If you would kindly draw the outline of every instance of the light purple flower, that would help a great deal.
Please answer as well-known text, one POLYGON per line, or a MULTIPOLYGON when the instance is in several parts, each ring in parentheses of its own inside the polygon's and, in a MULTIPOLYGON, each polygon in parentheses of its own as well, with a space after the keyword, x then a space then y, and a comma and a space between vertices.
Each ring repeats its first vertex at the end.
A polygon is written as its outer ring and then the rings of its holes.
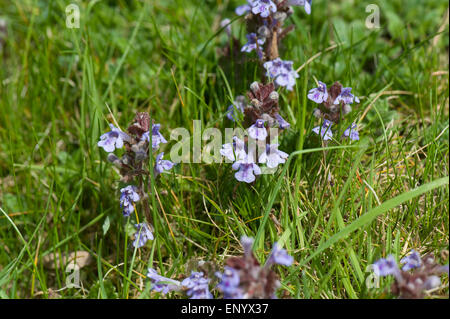
POLYGON ((120 207, 124 208, 123 209, 123 215, 126 217, 130 216, 130 214, 134 212, 134 207, 133 203, 139 201, 140 197, 135 186, 131 185, 121 189, 120 203, 120 207))
POLYGON ((408 256, 405 257, 400 260, 400 264, 404 264, 402 268, 403 271, 408 271, 408 270, 420 267, 422 265, 422 261, 419 253, 413 249, 408 256))
MULTIPOLYGON (((159 131, 160 127, 160 124, 153 124, 152 127, 152 149, 154 150, 158 148, 160 143, 167 143, 167 141, 162 135, 159 131)), ((150 141, 149 130, 142 135, 141 140, 147 140, 149 143, 150 141)))
POLYGON ((290 124, 281 117, 281 115, 277 114, 276 113, 275 117, 277 121, 279 126, 282 130, 287 129, 290 127, 290 124))
POLYGON ((253 5, 253 0, 247 0, 247 4, 243 5, 240 6, 235 9, 235 13, 240 16, 246 14, 251 11, 251 9, 253 5))
POLYGON ((293 70, 293 61, 284 61, 279 58, 264 63, 263 65, 267 72, 266 75, 267 76, 274 79, 274 82, 279 86, 286 87, 287 90, 293 90, 293 86, 295 85, 296 81, 295 79, 299 77, 299 76, 295 70, 293 70))
POLYGON ((296 6, 303 6, 307 14, 310 14, 311 12, 311 6, 312 0, 290 0, 289 3, 289 5, 296 6))
POLYGON ((165 170, 170 170, 175 164, 172 162, 168 160, 163 160, 164 152, 163 152, 156 156, 156 161, 154 169, 155 175, 157 175, 161 173, 165 170))
POLYGON ((151 281, 153 285, 152 286, 152 290, 166 294, 169 292, 174 291, 179 291, 181 288, 181 284, 179 281, 173 280, 169 278, 164 277, 158 274, 153 268, 149 268, 148 271, 147 276, 151 281))
POLYGON ((259 163, 266 163, 267 167, 272 168, 276 168, 278 165, 286 162, 286 160, 289 156, 288 154, 282 151, 278 150, 278 148, 279 144, 267 144, 266 151, 260 155, 259 159, 259 163))
POLYGON ((235 110, 237 110, 244 114, 245 105, 246 105, 245 101, 245 97, 241 96, 237 96, 236 99, 233 104, 228 107, 226 117, 227 115, 227 118, 233 121, 235 121, 235 118, 237 118, 237 113, 236 115, 235 110))
POLYGON ((309 99, 319 104, 324 102, 328 99, 328 95, 327 88, 326 84, 318 80, 319 86, 318 88, 314 88, 310 90, 307 96, 308 98, 309 99))
POLYGON ((336 105, 340 103, 341 101, 345 104, 351 104, 355 101, 356 103, 360 103, 360 102, 359 98, 354 96, 351 92, 352 88, 350 87, 346 87, 341 90, 341 92, 335 100, 334 103, 336 105))
POLYGON ((359 133, 356 128, 357 128, 356 124, 354 123, 352 123, 344 132, 344 136, 348 137, 352 140, 359 140, 359 133))
POLYGON ((259 119, 257 120, 256 120, 255 124, 251 125, 248 129, 248 135, 252 138, 256 140, 265 140, 267 137, 267 131, 265 127, 264 126, 265 120, 259 119))
POLYGON ((275 80, 275 83, 279 85, 279 86, 286 87, 287 90, 292 91, 293 89, 293 87, 296 83, 296 78, 298 78, 299 77, 297 73, 293 70, 290 71, 279 75, 278 75, 275 80))
POLYGON ((270 15, 271 11, 273 13, 277 11, 277 8, 275 4, 270 0, 254 0, 252 6, 252 13, 258 15, 256 14, 260 14, 261 17, 266 18, 270 15))
POLYGON ((236 136, 233 137, 233 142, 231 143, 227 143, 222 145, 222 149, 220 150, 220 154, 228 159, 228 160, 233 161, 243 159, 246 157, 245 146, 245 142, 240 139, 236 136))
POLYGON ((237 170, 239 171, 235 173, 235 177, 238 181, 242 182, 251 183, 256 180, 255 175, 259 175, 261 174, 261 170, 258 165, 255 164, 252 155, 247 154, 247 155, 244 159, 236 161, 232 166, 233 170, 237 170))
POLYGON ((242 291, 239 287, 240 281, 239 272, 233 268, 225 265, 223 273, 217 272, 216 275, 220 281, 217 287, 222 291, 224 295, 224 299, 242 299, 243 295, 242 291))
POLYGON ((258 39, 256 33, 251 33, 246 35, 248 42, 241 48, 241 52, 246 52, 248 53, 254 50, 258 50, 259 51, 261 50, 261 46, 265 43, 265 39, 258 39))
POLYGON ((314 128, 313 129, 312 131, 317 134, 321 136, 324 141, 333 139, 332 138, 333 134, 331 130, 331 127, 333 123, 330 121, 325 119, 322 126, 318 126, 314 128))
POLYGON ((288 254, 286 250, 279 247, 278 243, 274 243, 271 254, 266 262, 266 263, 265 267, 269 267, 274 264, 277 264, 287 266, 291 266, 294 260, 293 257, 288 254))
POLYGON ((124 144, 123 142, 126 141, 130 141, 130 137, 112 124, 109 124, 111 131, 101 135, 100 140, 97 145, 102 148, 107 152, 113 152, 117 147, 117 149, 122 148, 124 144))
POLYGON ((389 255, 386 259, 381 259, 377 261, 372 265, 373 267, 373 272, 378 276, 396 275, 397 277, 399 274, 399 269, 397 265, 396 261, 393 255, 389 255))
POLYGON ((152 233, 149 227, 146 223, 142 223, 138 224, 135 224, 137 231, 135 234, 135 239, 133 242, 133 247, 135 247, 140 248, 144 246, 148 240, 153 240, 154 238, 152 233))
POLYGON ((204 277, 203 272, 196 272, 192 271, 190 277, 184 279, 181 283, 182 286, 188 289, 186 294, 193 299, 213 299, 213 297, 209 290, 208 284, 210 280, 204 277))

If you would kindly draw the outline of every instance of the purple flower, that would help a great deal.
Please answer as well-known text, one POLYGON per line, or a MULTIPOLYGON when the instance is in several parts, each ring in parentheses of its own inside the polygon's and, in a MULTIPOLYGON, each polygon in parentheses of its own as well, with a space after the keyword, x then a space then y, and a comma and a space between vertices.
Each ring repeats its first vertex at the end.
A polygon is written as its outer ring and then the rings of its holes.
POLYGON ((163 152, 156 156, 156 162, 154 168, 155 175, 157 175, 161 173, 165 170, 170 170, 175 164, 172 162, 168 160, 163 160, 164 152, 163 152))
POLYGON ((263 65, 267 72, 266 76, 274 78, 277 76, 282 72, 283 72, 284 64, 284 63, 280 58, 273 59, 275 60, 265 62, 263 65))
POLYGON ((274 264, 277 264, 287 266, 291 266, 294 260, 292 256, 289 255, 285 249, 281 249, 278 244, 279 243, 274 243, 273 248, 271 254, 266 262, 266 263, 265 267, 269 267, 274 264))
POLYGON ((303 6, 307 14, 310 14, 311 12, 311 6, 312 0, 290 0, 289 3, 289 5, 296 6, 303 6))
POLYGON ((394 256, 390 255, 385 259, 381 259, 377 261, 373 264, 373 270, 375 274, 375 275, 380 276, 395 275, 399 276, 399 269, 395 260, 394 256))
POLYGON ((419 253, 413 249, 409 255, 401 259, 399 263, 404 264, 402 268, 403 271, 408 271, 408 270, 420 267, 422 264, 421 258, 419 253))
POLYGON ((335 105, 339 104, 341 101, 345 104, 352 104, 354 100, 357 104, 358 103, 360 102, 359 98, 354 96, 351 92, 352 88, 350 87, 346 87, 341 90, 341 92, 334 102, 335 105))
POLYGON ((140 197, 135 186, 131 185, 121 189, 120 204, 120 205, 123 209, 123 215, 126 217, 130 216, 130 214, 134 212, 134 207, 133 203, 139 201, 140 197))
POLYGON ((129 141, 130 137, 112 124, 109 124, 111 131, 101 135, 100 140, 97 145, 102 148, 107 152, 113 152, 116 148, 118 149, 123 147, 123 141, 129 141))
POLYGON ((244 159, 236 161, 232 166, 233 170, 237 170, 239 171, 235 173, 235 177, 238 181, 242 182, 251 183, 255 180, 255 175, 259 175, 261 174, 261 170, 258 165, 257 166, 254 162, 253 157, 254 156, 248 155, 244 159))
POLYGON ((245 145, 244 141, 240 140, 238 137, 234 136, 233 138, 233 142, 231 143, 224 144, 222 145, 222 149, 220 150, 220 154, 225 157, 229 160, 232 161, 244 159, 246 156, 245 148, 244 150, 245 145))
POLYGON ((328 99, 328 95, 327 88, 326 84, 318 80, 319 86, 318 88, 314 88, 310 90, 307 96, 308 98, 309 99, 319 104, 324 102, 328 99))
POLYGON ((182 286, 188 289, 186 294, 193 299, 213 299, 213 297, 209 290, 208 284, 210 280, 204 277, 203 272, 196 272, 192 271, 191 276, 183 280, 181 283, 182 286))
POLYGON ((152 282, 152 290, 166 294, 171 291, 178 291, 181 289, 181 285, 179 281, 176 281, 169 278, 164 277, 158 274, 153 268, 149 268, 148 271, 147 276, 152 282))
POLYGON ((256 120, 255 124, 251 125, 248 129, 248 135, 252 138, 256 140, 265 140, 267 137, 267 131, 265 127, 264 126, 265 120, 259 119, 257 120, 256 120))
POLYGON ((248 53, 254 50, 262 51, 261 50, 261 46, 265 43, 265 39, 258 39, 256 33, 251 33, 246 35, 248 42, 241 48, 241 52, 246 52, 248 53))
POLYGON ((330 121, 325 119, 323 123, 322 127, 318 126, 314 128, 313 129, 312 131, 317 134, 321 136, 324 141, 333 139, 332 138, 333 134, 331 130, 331 127, 333 123, 330 121))
POLYGON ((274 79, 275 83, 279 86, 286 87, 287 90, 293 90, 293 86, 296 84, 295 79, 299 77, 297 73, 293 68, 293 61, 283 61, 279 58, 275 59, 264 63, 263 65, 267 72, 266 75, 274 79))
MULTIPOLYGON (((152 148, 153 150, 157 149, 160 143, 167 143, 167 141, 162 135, 159 131, 160 127, 160 124, 153 124, 152 127, 152 148)), ((149 132, 146 132, 142 135, 141 140, 146 140, 150 143, 150 139, 149 132)))
POLYGON ((241 112, 242 113, 244 113, 244 109, 246 104, 245 101, 245 97, 241 96, 237 96, 235 102, 234 100, 233 104, 228 107, 226 117, 227 115, 227 118, 233 121, 235 121, 235 118, 237 118, 237 114, 235 114, 235 110, 237 110, 241 112))
POLYGON ((276 114, 275 117, 277 121, 279 126, 282 130, 287 129, 290 127, 290 124, 286 121, 278 114, 276 114))
POLYGON ((344 132, 344 136, 349 137, 350 137, 351 140, 359 140, 359 133, 356 129, 357 127, 355 123, 352 123, 344 132))
POLYGON ((149 227, 146 223, 142 223, 138 224, 135 224, 136 229, 137 227, 137 231, 135 234, 135 239, 133 242, 133 247, 135 247, 140 248, 144 246, 148 240, 153 240, 154 238, 152 233, 149 227))
POLYGON ((220 282, 217 286, 224 294, 224 299, 242 299, 243 295, 242 291, 239 287, 240 281, 239 272, 233 268, 225 265, 223 273, 217 272, 216 275, 219 278, 220 282))
POLYGON ((240 6, 235 9, 235 13, 240 16, 249 12, 250 12, 251 9, 253 5, 253 0, 247 0, 247 4, 243 5, 240 6))
POLYGON ((256 15, 259 14, 262 18, 266 18, 270 15, 271 11, 273 13, 277 11, 277 8, 275 4, 270 0, 254 0, 252 6, 252 13, 256 15))
POLYGON ((259 159, 259 163, 266 163, 267 167, 271 168, 275 168, 280 164, 285 163, 289 155, 286 153, 282 151, 278 150, 278 148, 279 144, 267 144, 266 151, 262 154, 260 155, 259 159))

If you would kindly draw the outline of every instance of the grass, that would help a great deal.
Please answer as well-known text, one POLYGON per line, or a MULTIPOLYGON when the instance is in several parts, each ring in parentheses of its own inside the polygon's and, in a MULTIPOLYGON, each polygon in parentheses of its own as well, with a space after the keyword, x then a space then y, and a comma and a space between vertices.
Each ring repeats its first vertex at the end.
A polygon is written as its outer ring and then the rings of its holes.
MULTIPOLYGON (((281 112, 292 126, 282 138, 280 148, 291 154, 288 163, 274 175, 263 175, 254 185, 236 184, 230 164, 181 164, 154 183, 158 193, 150 205, 155 221, 155 240, 139 251, 130 248, 133 221, 123 218, 119 205, 119 176, 96 143, 114 117, 123 129, 133 118, 136 111, 148 111, 162 126, 161 132, 167 139, 172 129, 183 126, 193 133, 193 120, 201 120, 202 128, 230 126, 224 114, 233 97, 244 93, 260 73, 253 55, 223 58, 217 50, 229 43, 219 24, 223 18, 236 18, 232 10, 243 1, 212 0, 122 1, 75 1, 81 8, 81 29, 65 28, 65 8, 69 1, 0 1, 0 19, 5 19, 7 32, 0 53, 0 298, 164 298, 151 290, 145 275, 150 264, 168 277, 181 279, 202 260, 212 273, 228 256, 242 254, 238 239, 244 234, 256 238, 255 251, 261 261, 266 258, 273 242, 278 241, 295 257, 294 267, 277 269, 283 285, 278 294, 295 298, 387 298, 388 280, 382 279, 380 289, 367 288, 368 265, 391 253, 400 259, 413 248, 422 253, 434 253, 441 264, 448 263, 449 227, 449 148, 448 3, 442 0, 422 1, 314 1, 310 17, 300 7, 289 21, 297 27, 284 41, 280 56, 302 68, 294 92, 281 91, 281 112), (361 126, 359 143, 336 141, 326 147, 310 130, 318 123, 311 114, 315 104, 305 98, 317 79, 330 84, 338 80, 362 98, 340 129, 341 133, 355 118, 361 126), (69 273, 56 261, 75 251, 88 251, 94 260, 81 269, 82 289, 65 288, 69 273), (380 5, 381 23, 379 30, 365 28, 366 6, 371 2, 380 5)), ((233 32, 243 41, 246 29, 240 18, 232 22, 233 32)), ((433 298, 448 297, 448 276, 433 298)), ((163 148, 168 152, 174 140, 163 148)))

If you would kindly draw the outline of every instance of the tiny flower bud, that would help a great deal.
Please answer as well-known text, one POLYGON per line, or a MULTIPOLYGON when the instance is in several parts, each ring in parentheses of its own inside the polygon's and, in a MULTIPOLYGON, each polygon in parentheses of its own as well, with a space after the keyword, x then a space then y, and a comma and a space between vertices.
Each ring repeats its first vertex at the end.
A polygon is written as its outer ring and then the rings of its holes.
POLYGON ((313 110, 313 116, 317 118, 321 118, 322 113, 321 113, 320 109, 316 108, 313 110))
POLYGON ((259 83, 257 81, 253 82, 250 86, 250 89, 254 92, 259 90, 259 83))
POLYGON ((278 100, 279 98, 279 94, 275 91, 274 91, 270 93, 269 98, 273 100, 278 100))
POLYGON ((251 104, 257 108, 259 108, 262 104, 259 100, 255 99, 252 99, 251 104))
POLYGON ((268 27, 266 26, 262 26, 258 28, 258 33, 261 38, 266 38, 270 35, 270 31, 268 27))
POLYGON ((113 163, 116 167, 121 168, 121 162, 119 158, 114 154, 113 153, 109 153, 107 159, 109 162, 113 163))
POLYGON ((287 18, 287 14, 285 12, 281 12, 279 11, 274 14, 274 19, 281 22, 285 20, 287 18))
POLYGON ((131 164, 131 160, 128 155, 125 154, 122 158, 121 161, 124 165, 129 165, 131 164))

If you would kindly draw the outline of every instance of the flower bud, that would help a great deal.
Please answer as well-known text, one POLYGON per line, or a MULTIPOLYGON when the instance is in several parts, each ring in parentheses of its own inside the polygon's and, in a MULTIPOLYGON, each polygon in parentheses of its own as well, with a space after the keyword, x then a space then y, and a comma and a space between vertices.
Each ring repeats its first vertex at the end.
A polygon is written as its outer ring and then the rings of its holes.
POLYGON ((287 14, 284 12, 282 12, 278 11, 274 13, 274 19, 281 22, 283 21, 287 18, 287 14))
POLYGON ((274 91, 270 93, 269 98, 273 100, 278 100, 279 98, 279 94, 275 91, 274 91))
POLYGON ((270 31, 268 27, 266 26, 262 26, 258 28, 258 34, 261 38, 265 38, 269 37, 270 33, 270 31))
POLYGON ((321 118, 322 114, 320 110, 321 109, 315 108, 313 111, 313 116, 317 118, 321 118))
POLYGON ((255 107, 257 108, 261 107, 262 103, 258 100, 256 99, 252 99, 251 104, 255 107))
POLYGON ((263 115, 262 113, 261 119, 265 120, 268 124, 268 127, 273 127, 275 123, 274 117, 273 119, 269 114, 265 113, 263 115))
POLYGON ((113 163, 116 167, 121 168, 122 165, 120 160, 115 154, 111 153, 109 153, 107 159, 109 162, 113 163))
POLYGON ((251 83, 250 88, 254 93, 259 90, 259 84, 256 80, 255 82, 251 83))

